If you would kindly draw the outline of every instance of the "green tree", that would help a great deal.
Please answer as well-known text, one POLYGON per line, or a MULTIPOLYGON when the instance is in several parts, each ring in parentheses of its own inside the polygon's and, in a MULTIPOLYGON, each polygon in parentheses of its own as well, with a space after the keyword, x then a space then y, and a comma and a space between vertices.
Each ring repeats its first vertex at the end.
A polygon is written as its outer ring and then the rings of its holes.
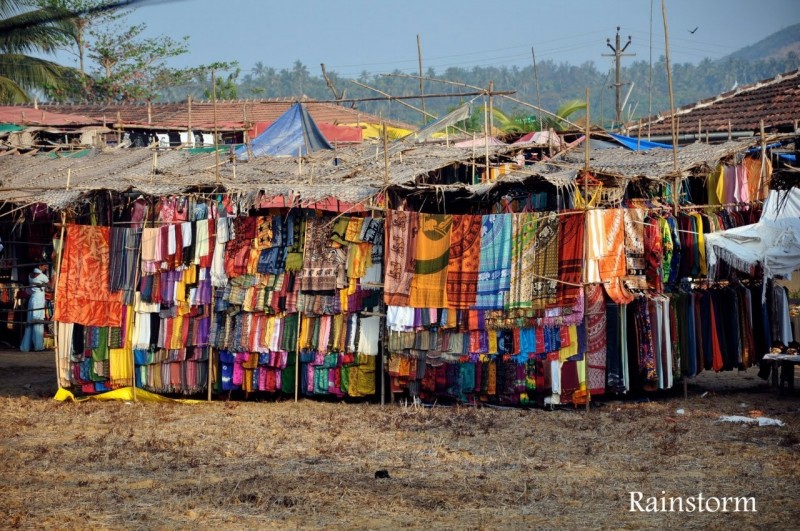
POLYGON ((94 99, 117 102, 151 100, 155 99, 160 92, 171 86, 183 84, 191 80, 196 70, 195 68, 178 69, 167 65, 167 60, 188 53, 188 36, 176 40, 166 36, 145 38, 141 35, 146 29, 146 24, 142 23, 125 29, 115 26, 102 30, 91 30, 90 34, 93 40, 88 46, 88 57, 97 65, 92 72, 91 94, 94 99))
POLYGON ((131 10, 103 9, 110 4, 109 0, 36 0, 36 4, 41 8, 62 10, 72 13, 71 19, 74 25, 74 33, 61 41, 61 47, 78 57, 78 70, 82 75, 86 76, 85 55, 87 48, 87 40, 88 32, 94 27, 115 21, 130 14, 131 10))
POLYGON ((72 70, 51 61, 27 55, 33 53, 50 54, 55 52, 60 42, 67 38, 71 38, 75 33, 74 23, 69 19, 64 17, 64 11, 52 8, 38 8, 27 0, 0 0, 0 100, 4 103, 24 102, 29 100, 29 91, 36 90, 57 89, 63 85, 63 79, 69 76, 72 70))

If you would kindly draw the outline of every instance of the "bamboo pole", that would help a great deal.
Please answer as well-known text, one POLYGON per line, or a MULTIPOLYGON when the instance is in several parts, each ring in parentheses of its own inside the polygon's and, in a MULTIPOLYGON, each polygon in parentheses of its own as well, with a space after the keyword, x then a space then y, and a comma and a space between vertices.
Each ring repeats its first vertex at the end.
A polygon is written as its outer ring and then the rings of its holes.
POLYGON ((187 130, 191 135, 192 131, 192 97, 193 96, 189 95, 187 100, 188 114, 188 126, 187 130))
POLYGON ((489 80, 488 99, 488 112, 489 124, 488 129, 490 134, 492 135, 494 134, 493 119, 493 99, 492 95, 494 88, 494 84, 493 80, 489 80))
POLYGON ((212 68, 211 72, 212 94, 213 118, 214 140, 215 162, 215 181, 218 186, 220 183, 220 176, 219 169, 220 163, 218 139, 217 110, 216 82, 215 69, 212 68))
POLYGON ((641 140, 642 128, 642 119, 640 118, 638 122, 637 137, 637 152, 640 151, 641 140))
POLYGON ((761 155, 761 168, 758 185, 757 192, 757 199, 762 199, 762 187, 764 183, 766 176, 766 142, 764 121, 762 118, 760 121, 760 133, 761 155))
POLYGON ((679 189, 680 177, 677 158, 678 142, 673 88, 670 64, 670 53, 666 4, 665 0, 662 0, 662 13, 665 36, 665 53, 669 95, 670 103, 671 128, 673 148, 672 150, 673 156, 673 168, 674 176, 672 193, 673 199, 674 213, 676 216, 678 212, 679 196, 679 189))
POLYGON ((421 35, 417 34, 418 63, 419 71, 419 81, 420 93, 421 105, 423 121, 423 125, 427 124, 427 114, 425 111, 424 86, 423 73, 423 69, 421 49, 421 43, 420 36, 421 35))
MULTIPOLYGON (((678 130, 676 120, 673 88, 670 64, 670 55, 668 25, 667 17, 666 4, 666 0, 661 0, 665 42, 665 54, 670 104, 671 128, 673 148, 673 169, 674 175, 672 195, 673 203, 673 214, 677 217, 679 210, 679 188, 681 180, 681 176, 679 172, 677 157, 678 143, 678 130)), ((688 380, 686 375, 683 375, 683 389, 684 399, 688 399, 688 380)))
MULTIPOLYGON (((61 276, 61 265, 63 256, 65 240, 66 218, 66 210, 61 210, 61 228, 59 244, 59 249, 57 255, 56 265, 57 267, 54 290, 57 294, 61 276)), ((57 372, 57 384, 59 389, 61 389, 60 375, 61 373, 58 352, 59 354, 58 333, 54 334, 55 359, 57 372)), ((67 178, 65 190, 69 192, 71 177, 71 168, 67 168, 67 178)), ((54 294, 55 303, 59 302, 55 299, 55 294, 54 294)))
MULTIPOLYGON (((584 223, 584 271, 588 271, 585 265, 586 256, 588 255, 588 239, 586 236, 586 227, 588 220, 587 211, 588 213, 588 181, 590 145, 590 92, 588 86, 585 90, 586 94, 586 113, 585 136, 584 163, 584 223)), ((587 413, 590 408, 590 399, 588 367, 588 352, 584 352, 584 378, 586 390, 585 400, 586 402, 585 406, 587 413)))
POLYGON ((388 144, 387 131, 386 127, 382 121, 381 123, 383 144, 384 158, 384 185, 388 187, 389 181, 389 171, 388 148, 388 144))
POLYGON ((472 138, 473 142, 472 143, 472 184, 476 184, 475 180, 476 168, 476 136, 473 131, 472 138))
POLYGON ((537 105, 539 108, 538 112, 539 130, 541 131, 543 128, 541 109, 540 84, 539 83, 538 70, 535 55, 534 47, 531 47, 532 56, 534 73, 534 77, 536 89, 537 99, 537 105))
POLYGON ((297 403, 299 399, 299 384, 300 362, 300 342, 302 318, 301 312, 297 310, 297 329, 296 334, 295 357, 295 374, 294 397, 294 402, 297 403))
POLYGON ((488 116, 487 118, 488 111, 486 102, 484 102, 484 137, 485 159, 485 174, 481 182, 487 182, 490 180, 489 165, 488 133, 488 116))

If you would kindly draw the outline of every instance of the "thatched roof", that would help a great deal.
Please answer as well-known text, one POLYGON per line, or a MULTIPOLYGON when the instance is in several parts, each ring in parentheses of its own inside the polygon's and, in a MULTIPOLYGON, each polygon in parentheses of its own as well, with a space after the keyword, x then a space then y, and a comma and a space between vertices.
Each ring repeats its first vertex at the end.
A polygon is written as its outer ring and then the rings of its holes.
MULTIPOLYGON (((381 146, 368 145, 315 153, 301 160, 293 158, 260 158, 245 162, 233 163, 221 152, 218 171, 214 153, 192 154, 186 150, 117 149, 91 152, 81 157, 59 157, 8 155, 0 157, 0 201, 21 204, 41 202, 60 210, 79 201, 91 192, 103 190, 122 192, 133 190, 152 195, 179 194, 212 188, 231 193, 295 197, 303 201, 319 201, 330 197, 349 202, 358 202, 373 196, 390 186, 423 187, 432 172, 457 164, 473 164, 473 151, 439 144, 408 144, 389 157, 388 180, 381 146)), ((591 151, 590 166, 593 172, 625 180, 641 178, 657 179, 673 175, 672 151, 659 149, 636 153, 621 148, 591 151)), ((583 166, 583 154, 578 150, 549 162, 520 167, 490 183, 475 185, 436 185, 445 190, 469 189, 472 193, 484 193, 501 184, 519 182, 538 177, 559 186, 569 185, 583 166)), ((681 148, 677 157, 681 175, 711 169, 718 161, 758 143, 754 139, 729 142, 719 145, 695 144, 681 148)), ((510 156, 521 148, 517 146, 496 146, 488 149, 489 158, 511 160, 510 156)), ((476 164, 483 165, 484 152, 475 155, 476 164)))

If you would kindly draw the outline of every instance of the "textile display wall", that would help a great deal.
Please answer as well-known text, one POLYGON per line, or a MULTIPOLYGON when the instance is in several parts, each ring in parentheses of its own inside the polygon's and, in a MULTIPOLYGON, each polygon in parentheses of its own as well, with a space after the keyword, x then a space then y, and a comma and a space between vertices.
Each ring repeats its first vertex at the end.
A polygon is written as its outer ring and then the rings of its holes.
MULTIPOLYGON (((683 375, 692 376, 705 369, 728 370, 750 366, 769 348, 763 330, 762 305, 752 303, 751 291, 760 287, 707 282, 704 234, 757 221, 758 209, 685 211, 676 216, 662 208, 646 208, 644 202, 631 202, 629 208, 477 215, 446 215, 396 211, 387 212, 387 271, 385 276, 390 381, 393 391, 407 391, 428 401, 439 397, 513 404, 529 403, 534 393, 547 394, 553 403, 579 401, 587 389, 594 396, 613 391, 668 389, 683 375), (702 287, 686 281, 703 278, 702 287)), ((726 279, 727 269, 718 269, 718 278, 726 279)))
POLYGON ((364 397, 375 392, 376 359, 380 335, 380 288, 384 230, 382 220, 369 217, 323 216, 301 211, 259 216, 234 216, 230 205, 200 204, 183 216, 174 216, 174 209, 160 209, 157 227, 142 227, 141 217, 127 227, 68 226, 55 314, 59 325, 59 384, 91 393, 132 384, 155 392, 193 394, 208 388, 208 366, 212 366, 211 383, 216 391, 242 390, 294 393, 297 361, 302 394, 364 397))
POLYGON ((163 198, 156 222, 144 223, 140 206, 134 205, 130 220, 110 227, 68 225, 56 298, 59 385, 93 393, 132 384, 154 392, 192 394, 207 390, 282 393, 337 397, 374 396, 378 374, 388 372, 391 390, 430 400, 441 398, 523 405, 546 397, 553 403, 581 402, 588 395, 671 388, 678 379, 707 370, 732 370, 756 364, 773 343, 793 341, 786 294, 753 278, 740 280, 724 262, 708 267, 704 235, 758 221, 758 208, 689 207, 677 214, 645 200, 630 200, 623 208, 456 215, 387 210, 384 218, 296 209, 259 210, 259 215, 239 215, 235 205, 224 199, 180 207, 177 199, 163 198), (388 368, 378 358, 385 340, 388 368))

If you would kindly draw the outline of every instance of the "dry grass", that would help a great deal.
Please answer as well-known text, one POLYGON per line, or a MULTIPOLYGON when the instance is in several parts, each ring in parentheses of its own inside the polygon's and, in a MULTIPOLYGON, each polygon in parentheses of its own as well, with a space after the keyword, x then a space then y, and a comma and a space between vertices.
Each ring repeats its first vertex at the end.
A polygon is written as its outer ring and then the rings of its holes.
POLYGON ((718 391, 701 398, 696 387, 688 403, 678 398, 645 403, 611 402, 590 412, 460 408, 434 409, 312 402, 217 402, 199 405, 98 403, 60 404, 50 400, 52 383, 45 383, 46 366, 22 372, 0 367, 0 516, 6 528, 249 528, 288 527, 383 528, 412 527, 474 529, 547 527, 630 528, 684 526, 796 529, 800 510, 800 404, 796 398, 778 399, 761 387, 749 392, 718 391), (628 512, 629 490, 643 491, 646 496, 689 496, 755 496, 759 513, 645 514, 628 512), (785 421, 785 428, 767 428, 715 423, 720 414, 746 414, 755 410, 785 421), (388 469, 392 479, 374 479, 377 469, 388 469))

